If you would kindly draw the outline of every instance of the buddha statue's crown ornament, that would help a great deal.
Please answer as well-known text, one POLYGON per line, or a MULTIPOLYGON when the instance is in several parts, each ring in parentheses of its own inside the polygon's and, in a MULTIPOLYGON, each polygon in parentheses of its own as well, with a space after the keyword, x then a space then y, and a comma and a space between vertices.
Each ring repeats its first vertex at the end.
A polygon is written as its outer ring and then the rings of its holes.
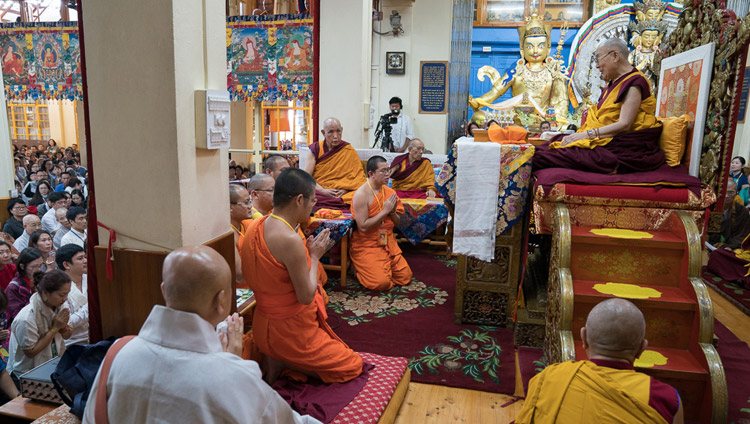
POLYGON ((656 21, 658 20, 647 19, 636 22, 631 22, 630 27, 631 31, 638 34, 642 34, 644 30, 645 31, 656 31, 660 34, 664 34, 668 29, 668 23, 662 20, 656 21))
POLYGON ((668 3, 661 0, 642 0, 640 1, 636 0, 633 4, 634 9, 635 7, 637 21, 652 20, 661 20, 666 10, 668 3), (656 11, 656 14, 648 14, 649 11, 656 11))
POLYGON ((539 17, 537 9, 533 9, 531 15, 525 18, 527 23, 526 25, 518 29, 521 41, 522 43, 524 38, 535 36, 546 36, 549 41, 551 34, 551 25, 545 25, 543 21, 539 17))

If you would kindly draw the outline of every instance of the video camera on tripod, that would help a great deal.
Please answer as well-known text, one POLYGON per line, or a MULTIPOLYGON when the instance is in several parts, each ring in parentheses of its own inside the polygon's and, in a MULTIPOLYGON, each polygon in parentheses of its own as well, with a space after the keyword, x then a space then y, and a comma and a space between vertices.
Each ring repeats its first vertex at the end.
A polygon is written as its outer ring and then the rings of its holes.
POLYGON ((400 114, 400 110, 396 109, 381 116, 376 129, 375 136, 375 140, 373 147, 377 146, 379 141, 381 150, 385 152, 393 151, 393 141, 391 135, 392 129, 392 125, 396 123, 398 119, 398 115, 400 114))

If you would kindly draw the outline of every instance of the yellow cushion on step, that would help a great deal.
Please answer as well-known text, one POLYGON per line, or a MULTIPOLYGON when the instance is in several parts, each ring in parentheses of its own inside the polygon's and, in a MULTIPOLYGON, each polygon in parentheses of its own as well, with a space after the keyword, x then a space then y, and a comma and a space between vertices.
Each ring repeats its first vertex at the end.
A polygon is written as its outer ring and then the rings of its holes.
POLYGON ((650 350, 644 350, 640 356, 634 362, 634 367, 650 368, 658 365, 662 366, 667 364, 668 358, 658 352, 650 350))
POLYGON ((660 298, 663 294, 654 288, 642 287, 634 284, 616 283, 609 282, 604 284, 600 283, 594 285, 593 289, 603 294, 608 294, 622 298, 639 299, 660 298))
POLYGON ((600 229, 593 229, 589 231, 596 235, 612 237, 612 238, 631 239, 649 239, 655 237, 651 233, 626 229, 610 228, 604 228, 600 229))

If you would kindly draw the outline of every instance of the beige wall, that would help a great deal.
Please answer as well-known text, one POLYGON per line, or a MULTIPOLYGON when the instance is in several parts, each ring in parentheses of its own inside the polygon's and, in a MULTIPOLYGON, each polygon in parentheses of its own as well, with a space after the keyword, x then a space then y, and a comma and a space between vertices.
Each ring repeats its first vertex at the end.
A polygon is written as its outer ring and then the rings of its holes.
MULTIPOLYGON (((371 30, 372 26, 371 15, 372 2, 368 0, 323 0, 321 6, 320 64, 319 130, 322 126, 322 121, 331 116, 338 117, 344 128, 343 139, 358 148, 366 146, 369 138, 369 99, 371 30)), ((320 139, 320 131, 316 136, 315 140, 320 139)))
MULTIPOLYGON (((50 131, 51 137, 57 142, 58 146, 67 147, 78 142, 76 135, 76 107, 74 102, 65 100, 63 101, 54 101, 48 101, 48 107, 50 126, 50 131)), ((79 130, 83 131, 82 126, 79 130)))
MULTIPOLYGON (((415 128, 415 136, 424 142, 426 148, 437 154, 444 154, 447 123, 447 114, 419 114, 419 95, 420 61, 449 61, 452 26, 452 1, 383 0, 383 20, 375 23, 375 28, 380 32, 391 31, 389 19, 393 9, 400 14, 404 33, 398 37, 374 35, 372 51, 372 103, 374 107, 374 119, 389 111, 388 100, 394 96, 402 98, 405 113, 411 117, 415 128), (386 73, 385 58, 386 52, 401 51, 406 52, 405 75, 390 75, 386 73)), ((370 146, 374 141, 374 127, 370 137, 370 146)))
MULTIPOLYGON (((200 150, 195 147, 195 108, 194 91, 200 89, 226 89, 226 66, 224 1, 218 0, 176 0, 168 1, 132 0, 125 2, 111 0, 88 2, 84 6, 86 43, 91 131, 99 220, 118 231, 117 246, 150 250, 169 250, 187 244, 201 244, 229 231, 226 150, 200 150)), ((100 240, 107 240, 106 234, 100 231, 100 240)))

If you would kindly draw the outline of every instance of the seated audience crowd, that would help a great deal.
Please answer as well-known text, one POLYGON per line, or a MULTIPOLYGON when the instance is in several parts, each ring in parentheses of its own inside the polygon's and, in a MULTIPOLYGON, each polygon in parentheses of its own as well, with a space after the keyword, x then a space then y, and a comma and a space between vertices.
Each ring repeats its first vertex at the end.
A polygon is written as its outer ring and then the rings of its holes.
POLYGON ((0 359, 0 404, 15 397, 20 389, 18 378, 24 373, 52 358, 62 355, 67 345, 88 343, 88 305, 86 275, 87 262, 85 248, 87 218, 88 172, 80 163, 80 155, 76 145, 62 149, 52 139, 47 146, 17 148, 14 154, 16 190, 7 204, 8 219, 3 223, 0 235, 0 345, 10 353, 7 362, 0 359))

